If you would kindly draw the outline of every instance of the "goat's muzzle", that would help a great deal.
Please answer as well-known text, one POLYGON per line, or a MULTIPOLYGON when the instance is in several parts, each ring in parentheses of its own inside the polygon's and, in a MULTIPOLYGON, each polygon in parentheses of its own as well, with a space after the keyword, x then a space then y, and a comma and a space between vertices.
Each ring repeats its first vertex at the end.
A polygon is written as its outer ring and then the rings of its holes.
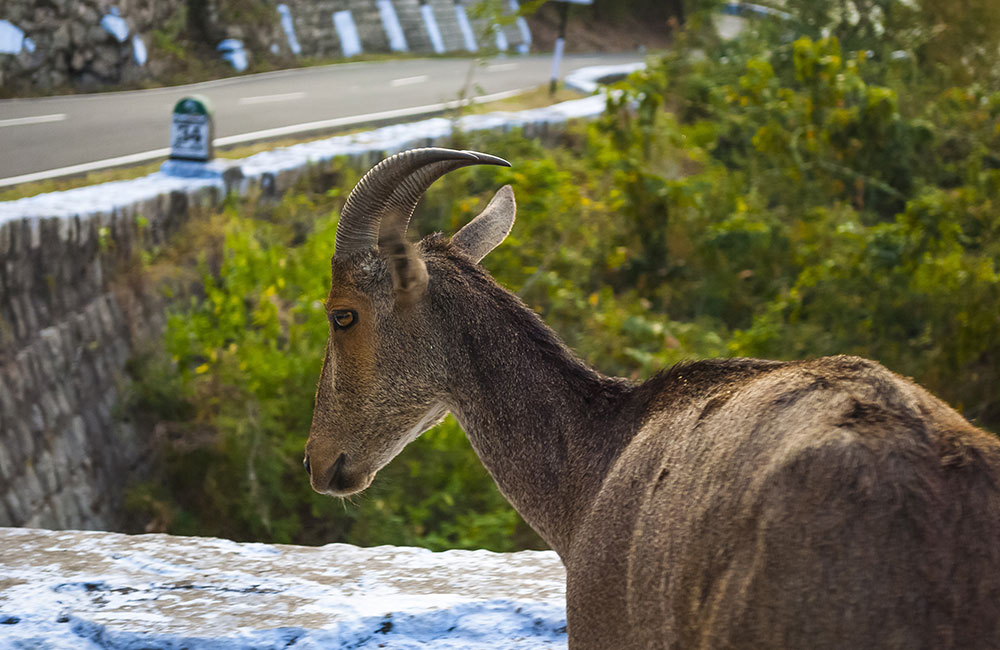
POLYGON ((320 473, 317 468, 312 467, 308 455, 305 457, 304 465, 310 473, 312 486, 314 490, 322 494, 343 497, 362 491, 369 486, 374 477, 374 473, 351 471, 346 453, 341 453, 327 471, 320 473))

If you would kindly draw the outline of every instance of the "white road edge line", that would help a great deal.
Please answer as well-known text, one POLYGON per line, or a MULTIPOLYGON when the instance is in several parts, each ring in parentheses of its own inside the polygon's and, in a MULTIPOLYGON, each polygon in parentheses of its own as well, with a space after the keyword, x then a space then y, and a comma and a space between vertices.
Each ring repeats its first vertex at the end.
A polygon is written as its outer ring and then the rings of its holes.
POLYGON ((394 79, 390 81, 390 87, 397 87, 416 84, 423 83, 429 80, 429 76, 425 74, 421 75, 394 79))
POLYGON ((17 126, 55 122, 63 121, 67 119, 67 115, 63 113, 58 114, 54 114, 16 118, 4 119, 0 120, 0 128, 17 126))
POLYGON ((65 176, 86 173, 112 167, 137 163, 168 156, 170 152, 169 147, 140 153, 133 154, 60 168, 0 179, 0 187, 5 187, 23 183, 32 182, 65 176))
MULTIPOLYGON (((252 141, 302 133, 310 131, 352 126, 374 121, 407 117, 454 108, 464 105, 496 101, 520 95, 534 88, 532 86, 475 97, 470 100, 453 100, 441 103, 317 121, 216 138, 212 143, 216 146, 224 146, 247 143, 252 141)), ((0 179, 0 188, 25 183, 94 171, 106 168, 143 162, 169 156, 170 148, 165 148, 49 170, 0 179)))
POLYGON ((246 105, 292 101, 306 97, 306 92, 299 91, 288 93, 259 96, 240 97, 237 104, 246 105))

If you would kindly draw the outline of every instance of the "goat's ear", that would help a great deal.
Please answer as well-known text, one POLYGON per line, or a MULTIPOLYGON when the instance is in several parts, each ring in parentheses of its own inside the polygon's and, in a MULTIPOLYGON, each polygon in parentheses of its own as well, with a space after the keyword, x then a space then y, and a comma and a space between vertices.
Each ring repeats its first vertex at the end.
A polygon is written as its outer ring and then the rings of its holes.
POLYGON ((482 212, 452 237, 451 242, 474 260, 478 262, 504 240, 511 230, 515 219, 516 207, 514 193, 510 185, 506 185, 500 189, 482 212))
POLYGON ((411 303, 422 295, 428 283, 428 276, 425 263, 405 236, 406 221, 392 214, 382 225, 379 243, 379 251, 388 260, 395 289, 397 302, 405 304, 411 303))

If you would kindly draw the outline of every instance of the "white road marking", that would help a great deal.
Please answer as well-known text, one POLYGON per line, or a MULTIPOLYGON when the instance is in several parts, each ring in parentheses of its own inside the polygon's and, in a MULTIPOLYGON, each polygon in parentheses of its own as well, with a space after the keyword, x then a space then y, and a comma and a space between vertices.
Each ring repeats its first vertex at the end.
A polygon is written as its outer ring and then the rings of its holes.
POLYGON ((389 82, 391 87, 396 87, 416 84, 423 83, 429 80, 429 75, 419 75, 417 76, 407 77, 395 79, 389 82))
POLYGON ((53 114, 27 117, 4 119, 0 120, 0 128, 27 125, 55 122, 66 120, 67 114, 53 114))
POLYGON ((486 67, 486 72, 497 72, 513 70, 517 69, 519 67, 517 63, 502 63, 500 64, 493 64, 486 67))
POLYGON ((305 92, 300 91, 296 92, 259 96, 242 97, 237 101, 241 105, 245 105, 271 103, 290 101, 300 99, 306 96, 305 92))

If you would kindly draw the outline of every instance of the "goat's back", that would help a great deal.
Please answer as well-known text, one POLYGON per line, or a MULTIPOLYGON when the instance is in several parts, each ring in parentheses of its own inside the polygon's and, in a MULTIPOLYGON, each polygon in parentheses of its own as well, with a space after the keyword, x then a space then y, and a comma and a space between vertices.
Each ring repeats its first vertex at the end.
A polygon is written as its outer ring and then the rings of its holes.
POLYGON ((736 361, 705 362, 682 367, 655 381, 657 393, 647 421, 610 473, 567 561, 569 625, 574 644, 654 648, 1000 648, 1000 441, 974 427, 929 393, 872 362, 848 356, 795 363, 736 361))

